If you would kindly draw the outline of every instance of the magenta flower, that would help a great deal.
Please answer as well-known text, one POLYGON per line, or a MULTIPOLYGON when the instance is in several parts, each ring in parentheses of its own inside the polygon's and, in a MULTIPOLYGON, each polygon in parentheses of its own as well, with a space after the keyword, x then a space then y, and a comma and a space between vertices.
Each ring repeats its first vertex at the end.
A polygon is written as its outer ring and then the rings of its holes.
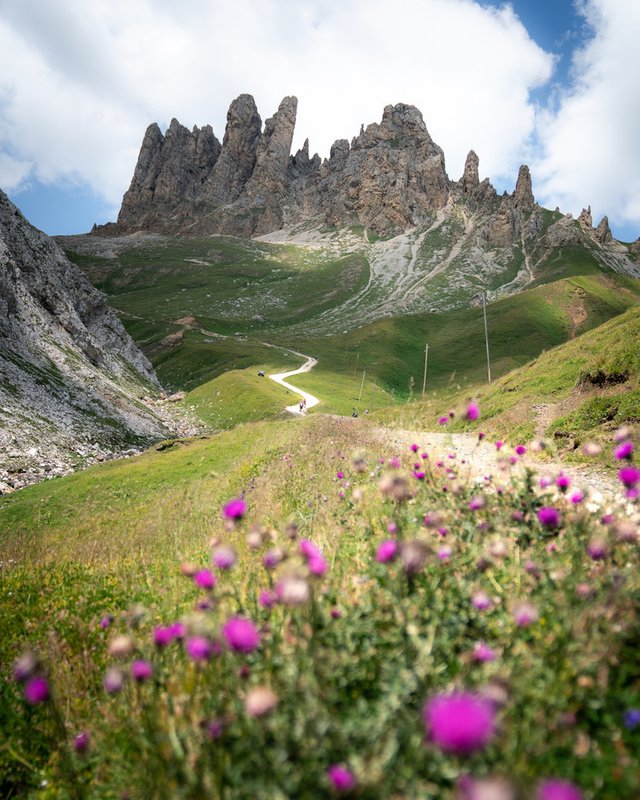
POLYGON ((486 499, 482 496, 475 496, 471 498, 468 504, 468 508, 473 511, 480 510, 486 506, 486 499))
POLYGON ((569 499, 572 504, 577 505, 581 503, 584 499, 585 495, 581 490, 577 490, 571 494, 569 499))
POLYGON ((258 602, 261 608, 268 609, 275 605, 277 601, 277 597, 272 591, 268 590, 263 590, 259 593, 258 602))
POLYGON ((311 573, 318 576, 324 575, 328 570, 328 565, 320 549, 309 540, 304 539, 299 542, 300 550, 306 560, 311 573))
POLYGON ((553 480, 550 476, 546 475, 542 476, 539 480, 539 484, 540 488, 544 489, 549 487, 553 482, 553 480))
POLYGON ((260 636, 259 632, 255 626, 250 620, 240 617, 233 617, 226 622, 222 629, 222 634, 227 644, 232 650, 242 653, 250 653, 257 649, 260 643, 260 636))
POLYGON ((50 697, 50 691, 48 683, 45 677, 40 675, 36 675, 27 679, 24 690, 24 696, 27 702, 31 705, 37 705, 46 702, 50 697))
POLYGON ((425 470, 415 469, 413 473, 414 478, 418 480, 424 480, 426 476, 425 470))
POLYGON ((582 800, 583 795, 579 789, 574 784, 567 781, 555 779, 549 779, 539 783, 536 800, 582 800))
POLYGON ((493 603, 491 599, 484 591, 478 591, 473 594, 471 601, 473 606, 478 610, 483 611, 488 609, 492 607, 493 603))
POLYGON ((537 609, 531 603, 523 602, 516 605, 513 610, 513 619, 518 627, 527 627, 537 621, 539 615, 537 609))
POLYGON ((153 674, 153 667, 149 662, 142 660, 136 660, 131 663, 131 675, 136 682, 142 683, 150 679, 153 674))
POLYGON ((282 551, 279 549, 275 549, 267 552, 263 557, 263 564, 266 569, 273 569, 282 561, 283 555, 282 551))
POLYGON ((173 634, 173 637, 177 639, 181 639, 185 637, 186 631, 186 626, 181 621, 176 621, 170 626, 173 634))
POLYGON ((207 590, 213 589, 217 582, 217 579, 211 571, 207 569, 202 569, 195 573, 193 577, 194 584, 200 588, 207 590))
POLYGON ((629 466, 619 469, 618 476, 623 485, 628 489, 634 488, 640 481, 640 470, 634 466, 629 466))
POLYGON ((398 551, 398 543, 394 540, 384 540, 378 547, 376 555, 376 560, 380 563, 388 563, 395 559, 398 551))
POLYGON ((185 643, 185 650, 189 658, 194 661, 206 661, 212 656, 212 647, 210 641, 206 638, 202 636, 194 636, 188 638, 185 643))
POLYGON ((106 629, 112 624, 113 620, 114 619, 112 615, 105 615, 105 616, 101 618, 99 625, 102 630, 106 629))
POLYGON ((418 444, 414 443, 413 443, 410 448, 412 452, 416 453, 417 452, 419 448, 418 444))
POLYGON ((224 724, 222 720, 216 719, 211 719, 213 720, 206 721, 203 726, 206 733, 210 740, 215 740, 219 739, 222 735, 224 731, 224 724))
POLYGON ((473 652, 473 659, 476 661, 481 663, 494 661, 497 656, 494 650, 484 643, 479 641, 474 647, 473 652))
POLYGON ((449 546, 442 546, 437 552, 437 556, 440 561, 446 561, 450 560, 452 553, 452 548, 449 546))
POLYGON ((590 558, 595 561, 607 559, 608 551, 607 543, 602 539, 594 538, 586 545, 586 551, 590 558))
POLYGON ((489 702, 471 693, 461 692, 448 695, 439 695, 428 700, 423 707, 422 716, 429 738, 445 752, 461 755, 467 755, 484 748, 496 733, 495 711, 489 702))
POLYGON ((167 627, 156 627, 153 634, 154 642, 157 647, 163 648, 169 645, 175 637, 173 626, 169 626, 167 627))
POLYGON ((81 755, 87 752, 90 742, 90 737, 88 731, 83 731, 75 736, 73 744, 75 752, 81 755))
POLYGON ((555 482, 557 487, 560 491, 564 493, 568 489, 571 484, 571 480, 570 477, 562 473, 556 478, 555 482))
POLYGON ((478 403, 472 402, 468 404, 465 415, 467 420, 472 421, 476 421, 480 416, 480 409, 478 403))
POLYGON ((619 460, 629 460, 632 458, 634 450, 634 446, 632 442, 627 440, 621 444, 615 449, 614 454, 615 458, 619 460))
POLYGON ((518 455, 523 456, 526 452, 526 448, 524 445, 520 444, 515 447, 515 451, 518 455))
POLYGON ((537 513, 538 519, 542 526, 551 530, 559 529, 562 525, 562 516, 559 511, 559 510, 553 507, 544 507, 539 509, 537 513))
POLYGON ((326 561, 323 556, 317 556, 309 559, 307 563, 309 570, 312 574, 317 576, 321 576, 327 573, 328 569, 328 565, 326 561))
POLYGON ((246 515, 246 502, 241 498, 236 498, 227 503, 223 508, 223 514, 226 519, 233 520, 239 520, 246 515))
POLYGON ((220 545, 213 550, 212 557, 213 563, 219 570, 228 570, 232 568, 236 562, 236 555, 234 549, 227 545, 220 545))
POLYGON ((336 473, 336 477, 341 480, 342 479, 344 478, 344 472, 341 470, 340 470, 336 473))
POLYGON ((495 446, 497 450, 501 450, 503 446, 503 441, 499 440, 498 439, 495 443, 495 446))
POLYGON ((438 425, 443 426, 447 425, 448 421, 448 417, 446 416, 442 416, 438 418, 438 425))
POLYGON ((354 775, 346 768, 337 764, 333 764, 326 771, 333 789, 339 792, 347 792, 355 788, 357 783, 354 775))

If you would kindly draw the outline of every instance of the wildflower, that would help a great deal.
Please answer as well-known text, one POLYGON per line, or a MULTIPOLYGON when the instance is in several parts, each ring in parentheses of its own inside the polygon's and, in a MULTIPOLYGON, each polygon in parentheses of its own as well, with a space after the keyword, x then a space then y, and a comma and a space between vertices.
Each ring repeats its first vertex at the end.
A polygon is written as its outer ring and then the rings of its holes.
POLYGON ((437 551, 437 556, 440 561, 447 561, 451 558, 452 552, 452 548, 449 546, 444 546, 437 551))
POLYGON ((27 679, 24 688, 24 696, 27 702, 31 705, 37 705, 46 702, 50 697, 50 691, 48 682, 44 676, 40 675, 36 675, 27 679))
POLYGON ((108 628, 112 623, 114 619, 112 615, 104 615, 106 616, 102 617, 99 623, 99 627, 104 630, 108 628))
POLYGON ((212 656, 212 647, 211 643, 206 637, 200 636, 194 636, 188 638, 185 643, 185 650, 189 658, 194 661, 206 661, 212 656))
POLYGON ((628 440, 626 440, 615 449, 614 454, 615 458, 619 460, 631 460, 633 456, 634 446, 632 442, 628 440))
POLYGON ((448 695, 438 695, 427 701, 422 712, 423 720, 430 739, 444 751, 460 755, 466 755, 485 747, 496 732, 495 711, 487 701, 471 693, 461 692, 448 695))
POLYGON ((614 527, 616 539, 618 542, 625 543, 634 543, 638 541, 638 531, 635 523, 628 519, 623 519, 616 522, 614 527))
POLYGON ((242 519, 246 513, 246 502, 241 498, 236 498, 227 503, 223 508, 223 514, 226 519, 234 521, 242 519))
POLYGON ((261 608, 270 609, 277 601, 277 596, 272 591, 268 590, 263 590, 259 593, 258 602, 261 608))
POLYGON ((598 538, 594 538, 586 545, 586 551, 592 560, 604 560, 608 555, 608 548, 605 540, 598 538))
POLYGON ((387 530, 389 534, 393 535, 397 533, 398 529, 397 525, 394 521, 390 521, 387 525, 387 530))
POLYGON ((538 519, 542 525, 544 527, 551 530, 559 529, 562 525, 562 517, 559 511, 553 507, 543 507, 537 511, 537 515, 538 519))
POLYGON ((75 752, 81 755, 87 752, 90 742, 90 737, 88 731, 82 731, 74 737, 74 742, 73 744, 75 752))
POLYGON ((250 716, 256 718, 264 716, 274 709, 278 706, 279 699, 275 692, 270 688, 265 686, 258 686, 250 689, 247 694, 244 703, 246 713, 250 716))
POLYGON ((273 569, 283 560, 284 556, 284 551, 280 548, 274 548, 266 553, 263 557, 263 564, 266 569, 273 569))
POLYGON ((570 485, 571 485, 571 481, 570 477, 562 473, 556 478, 555 482, 557 487, 562 493, 566 492, 570 485))
POLYGON ((245 653, 250 653, 257 649, 260 643, 260 635, 256 627, 250 620, 240 617, 233 617, 226 622, 222 629, 222 634, 229 647, 236 652, 245 653))
POLYGON ((400 551, 400 556, 405 572, 409 575, 414 575, 420 572, 426 561, 429 550, 426 544, 418 539, 414 539, 403 544, 400 551))
POLYGON ((153 634, 154 642, 157 647, 163 648, 169 645, 175 637, 173 626, 169 626, 167 627, 156 627, 153 634))
POLYGON ((592 597, 596 594, 594 588, 587 583, 578 583, 575 590, 577 596, 582 599, 587 599, 592 597))
POLYGON ((481 441, 485 438, 486 434, 485 433, 481 431, 482 432, 478 432, 478 440, 481 441))
POLYGON ((634 488, 640 481, 640 470, 634 466, 629 466, 619 469, 618 476, 623 485, 628 489, 634 488))
POLYGON ((395 559, 398 551, 398 543, 394 540, 385 540, 378 547, 376 555, 376 560, 380 563, 387 563, 395 559))
POLYGON ((416 479, 417 480, 424 480, 426 476, 426 472, 424 470, 416 469, 415 469, 413 473, 413 475, 416 479))
POLYGON ((27 651, 14 662, 13 676, 16 681, 20 683, 24 683, 36 673, 40 665, 38 660, 34 653, 27 651))
POLYGON ((485 592, 481 591, 476 591, 472 596, 471 601, 473 606, 478 610, 483 611, 488 609, 492 607, 493 602, 489 596, 485 592))
POLYGON ((419 448, 418 444, 414 443, 410 446, 411 451, 415 453, 417 452, 419 448))
POLYGON ((410 489, 409 484, 405 476, 394 473, 388 473, 380 479, 379 487, 382 494, 387 496, 397 502, 402 502, 408 500, 412 497, 412 493, 410 489))
POLYGON ((571 494, 569 499, 572 504, 577 505, 581 503, 584 499, 585 495, 581 490, 577 490, 571 494))
POLYGON ((442 512, 432 511, 426 513, 423 518, 423 525, 428 528, 436 527, 442 523, 444 519, 442 512))
POLYGON ((567 781, 555 779, 547 779, 540 783, 537 791, 536 800, 582 800, 582 793, 575 785, 567 781))
POLYGON ((482 496, 475 496, 471 498, 468 504, 468 508, 473 511, 480 510, 486 506, 486 499, 482 496))
POLYGON ((624 724, 627 729, 633 729, 640 726, 640 708, 634 708, 626 711, 624 715, 624 724))
POLYGON ((531 603, 525 602, 517 604, 514 608, 512 614, 514 621, 518 627, 527 627, 537 621, 539 615, 537 609, 531 603))
POLYGON ((342 470, 338 470, 336 474, 336 478, 342 480, 345 476, 344 477, 344 473, 342 470))
POLYGON ((213 589, 217 582, 217 579, 211 571, 207 569, 200 569, 193 577, 193 581, 197 587, 207 590, 213 589))
POLYGON ((515 447, 515 451, 517 455, 521 456, 525 454, 526 452, 526 448, 524 445, 520 444, 515 447))
POLYGON ((522 522, 524 518, 524 513, 520 510, 514 510, 511 515, 512 520, 516 522, 522 522))
POLYGON ((478 403, 472 402, 468 404, 465 415, 467 420, 472 421, 476 421, 480 416, 480 409, 478 403))
POLYGON ((173 634, 174 638, 179 639, 183 639, 186 633, 186 629, 185 624, 179 621, 175 621, 170 627, 173 634))
POLYGON ((220 738, 224 731, 224 722, 219 719, 211 719, 213 720, 203 721, 201 724, 210 740, 216 740, 220 738))
POLYGON ((438 425, 443 426, 447 425, 448 421, 448 417, 446 416, 442 416, 438 418, 438 425))
POLYGON ((309 540, 304 539, 299 542, 300 550, 307 562, 308 567, 311 573, 318 576, 325 574, 328 570, 328 565, 320 549, 309 540))
POLYGON ((213 550, 212 557, 213 563, 219 570, 228 570, 232 568, 236 562, 237 559, 236 554, 232 547, 225 545, 220 545, 213 550))
POLYGON ((116 667, 111 667, 106 672, 103 684, 107 693, 112 695, 120 692, 124 684, 124 674, 120 668, 116 667))
POLYGON ((342 614, 339 608, 335 607, 331 609, 330 614, 333 620, 341 618, 342 614))
POLYGON ((355 788, 357 784, 355 777, 348 769, 338 764, 334 764, 327 769, 327 773, 330 782, 334 790, 338 792, 348 792, 355 788))
POLYGON ((501 450, 504 444, 503 441, 499 440, 498 439, 495 443, 495 446, 498 451, 501 450))
POLYGON ((149 662, 142 660, 134 660, 131 665, 131 672, 133 679, 137 682, 141 683, 150 679, 153 674, 153 667, 149 662))
POLYGON ((483 642, 479 642, 474 646, 473 653, 473 659, 478 662, 489 662, 493 661, 497 658, 495 651, 483 642))
POLYGON ((310 588, 308 582, 299 576, 289 575, 280 579, 276 585, 275 592, 278 600, 287 606, 296 606, 304 604, 309 600, 310 594, 310 588))

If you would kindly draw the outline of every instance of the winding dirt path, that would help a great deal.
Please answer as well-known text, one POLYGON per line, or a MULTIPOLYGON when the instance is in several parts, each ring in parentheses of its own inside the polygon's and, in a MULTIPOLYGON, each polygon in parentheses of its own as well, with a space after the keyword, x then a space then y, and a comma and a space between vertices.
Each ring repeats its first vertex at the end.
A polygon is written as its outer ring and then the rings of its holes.
MULTIPOLYGON (((317 360, 309 356, 302 356, 307 359, 301 367, 295 370, 282 373, 272 374, 268 376, 273 381, 297 394, 306 401, 306 410, 319 404, 320 400, 316 397, 302 390, 287 382, 287 378, 291 377, 295 375, 308 372, 317 364, 317 360)), ((300 410, 299 403, 294 404, 296 405, 287 406, 286 410, 292 414, 301 416, 306 412, 300 410)))

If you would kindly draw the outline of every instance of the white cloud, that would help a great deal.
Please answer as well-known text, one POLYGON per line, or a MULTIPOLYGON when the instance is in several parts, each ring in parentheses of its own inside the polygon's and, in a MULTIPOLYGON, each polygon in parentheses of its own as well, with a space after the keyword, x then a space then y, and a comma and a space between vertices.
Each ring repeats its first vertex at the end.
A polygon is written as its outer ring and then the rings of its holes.
POLYGON ((640 126, 640 4, 636 0, 586 0, 580 6, 595 35, 574 56, 574 83, 560 98, 557 111, 546 115, 540 128, 542 151, 534 167, 535 190, 539 200, 546 205, 577 213, 590 203, 595 223, 606 213, 614 223, 640 226, 640 149, 637 144, 640 126))
POLYGON ((238 0, 232 4, 201 0, 93 0, 88 4, 69 0, 0 0, 0 149, 6 152, 0 164, 0 186, 33 176, 44 182, 71 181, 84 182, 111 203, 117 204, 129 183, 144 130, 151 120, 166 124, 174 116, 187 125, 210 123, 222 140, 228 104, 241 92, 253 93, 263 119, 272 114, 285 94, 296 94, 299 100, 295 148, 308 136, 312 150, 326 156, 334 139, 356 136, 362 123, 378 122, 387 103, 414 103, 422 112, 432 137, 445 151, 450 176, 460 177, 467 151, 473 147, 480 156, 481 175, 515 177, 524 149, 536 126, 536 109, 528 93, 550 79, 554 59, 535 44, 508 5, 499 10, 483 7, 472 0, 238 0), (18 166, 33 163, 31 173, 18 166))

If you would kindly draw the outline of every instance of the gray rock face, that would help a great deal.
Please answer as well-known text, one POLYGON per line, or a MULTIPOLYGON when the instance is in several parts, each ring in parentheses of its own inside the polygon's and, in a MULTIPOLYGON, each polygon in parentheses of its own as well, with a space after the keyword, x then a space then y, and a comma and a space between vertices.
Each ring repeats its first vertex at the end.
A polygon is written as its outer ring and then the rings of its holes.
POLYGON ((593 225, 593 221, 591 211, 591 207, 589 206, 585 209, 583 208, 578 218, 578 221, 583 229, 591 232, 593 225))
POLYGON ((478 170, 479 164, 479 159, 475 151, 471 150, 468 154, 466 160, 463 175, 461 181, 463 193, 466 195, 472 195, 479 186, 479 174, 478 170))
POLYGON ((513 198, 513 202, 514 208, 524 211, 529 211, 533 209, 535 203, 530 172, 528 165, 521 165, 519 172, 513 198))
POLYGON ((595 230, 594 237, 595 235, 596 240, 602 244, 610 243, 613 239, 612 233, 610 229, 607 216, 604 216, 600 222, 595 230))
POLYGON ((57 449, 68 454, 81 442, 92 445, 99 442, 112 448, 150 440, 167 433, 168 427, 154 412, 139 401, 138 394, 156 392, 157 380, 151 366, 125 331, 117 317, 106 305, 104 297, 66 257, 54 241, 30 225, 4 194, 0 191, 0 470, 7 452, 26 452, 45 439, 49 452, 57 449))

